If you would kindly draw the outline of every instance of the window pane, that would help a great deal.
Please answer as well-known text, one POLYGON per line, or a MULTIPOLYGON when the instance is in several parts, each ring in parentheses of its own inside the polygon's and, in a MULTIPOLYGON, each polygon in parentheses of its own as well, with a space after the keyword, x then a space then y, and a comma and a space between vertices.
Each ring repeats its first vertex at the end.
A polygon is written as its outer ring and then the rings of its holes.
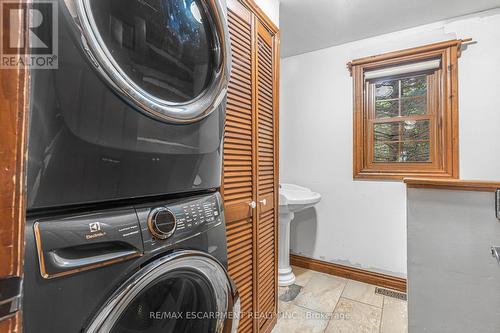
POLYGON ((375 90, 376 100, 383 100, 387 99, 398 98, 399 96, 399 80, 390 80, 381 82, 375 84, 375 90))
POLYGON ((380 123, 374 124, 374 138, 376 142, 379 141, 399 141, 400 129, 400 122, 389 122, 387 123, 380 123))
POLYGON ((427 76, 423 75, 421 76, 417 76, 406 78, 401 80, 401 88, 402 92, 401 95, 402 97, 421 96, 425 96, 427 93, 427 76))
POLYGON ((418 140, 422 140, 424 141, 429 140, 430 135, 429 120, 423 120, 413 121, 408 121, 394 122, 380 123, 374 124, 374 141, 395 141, 418 140))
POLYGON ((399 160, 399 143, 378 143, 376 142, 374 146, 374 161, 377 162, 398 162, 399 160))
POLYGON ((430 136, 430 120, 409 120, 411 121, 390 122, 374 124, 374 162, 428 162, 430 158, 430 146, 429 142, 430 136))
POLYGON ((430 135, 429 120, 423 120, 419 121, 405 121, 401 123, 403 128, 402 132, 402 136, 403 140, 429 140, 430 135))
POLYGON ((429 142, 404 142, 402 150, 401 155, 402 162, 430 162, 430 147, 429 142))
POLYGON ((392 100, 390 101, 376 101, 375 109, 376 117, 376 118, 380 118, 395 117, 399 116, 399 100, 392 100))
POLYGON ((429 142, 420 142, 407 141, 403 142, 386 143, 376 142, 374 146, 374 162, 380 162, 384 163, 397 162, 401 163, 410 162, 430 162, 430 146, 429 142))
POLYGON ((424 95, 424 97, 416 97, 406 98, 402 99, 401 104, 401 115, 403 116, 422 115, 427 113, 427 99, 424 95))

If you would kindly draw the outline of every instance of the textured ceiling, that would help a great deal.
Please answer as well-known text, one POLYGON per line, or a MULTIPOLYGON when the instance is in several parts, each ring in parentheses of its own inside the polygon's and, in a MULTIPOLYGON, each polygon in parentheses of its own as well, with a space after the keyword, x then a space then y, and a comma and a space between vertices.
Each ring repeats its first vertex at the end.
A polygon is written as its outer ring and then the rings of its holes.
POLYGON ((459 16, 494 8, 500 7, 500 0, 281 0, 280 11, 281 49, 282 58, 352 41, 400 30, 459 16))

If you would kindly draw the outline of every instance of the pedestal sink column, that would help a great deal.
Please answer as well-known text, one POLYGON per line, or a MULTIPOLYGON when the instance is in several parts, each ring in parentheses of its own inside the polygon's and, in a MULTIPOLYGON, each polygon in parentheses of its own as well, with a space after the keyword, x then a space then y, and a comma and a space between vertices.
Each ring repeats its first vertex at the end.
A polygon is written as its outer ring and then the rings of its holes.
POLYGON ((295 281, 295 276, 292 271, 290 264, 290 224, 294 217, 294 213, 290 212, 288 213, 280 213, 279 218, 280 227, 279 230, 280 235, 279 242, 279 251, 278 282, 279 286, 287 286, 292 285, 295 281))
POLYGON ((320 201, 321 197, 319 193, 313 192, 307 188, 292 184, 281 183, 280 186, 280 198, 279 205, 280 209, 279 222, 279 253, 278 282, 279 286, 287 286, 291 285, 296 281, 290 265, 290 226, 291 222, 294 218, 294 213, 307 209, 312 207, 320 201))

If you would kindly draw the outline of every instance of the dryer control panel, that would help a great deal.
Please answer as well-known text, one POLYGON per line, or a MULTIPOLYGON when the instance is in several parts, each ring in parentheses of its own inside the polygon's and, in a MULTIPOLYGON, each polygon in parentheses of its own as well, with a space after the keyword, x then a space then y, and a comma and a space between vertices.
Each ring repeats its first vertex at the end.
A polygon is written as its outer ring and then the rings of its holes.
POLYGON ((136 211, 140 222, 144 243, 144 247, 145 251, 153 251, 162 248, 174 246, 177 243, 195 236, 223 223, 223 214, 222 201, 219 193, 212 194, 187 198, 165 202, 159 202, 152 205, 136 207, 136 211))

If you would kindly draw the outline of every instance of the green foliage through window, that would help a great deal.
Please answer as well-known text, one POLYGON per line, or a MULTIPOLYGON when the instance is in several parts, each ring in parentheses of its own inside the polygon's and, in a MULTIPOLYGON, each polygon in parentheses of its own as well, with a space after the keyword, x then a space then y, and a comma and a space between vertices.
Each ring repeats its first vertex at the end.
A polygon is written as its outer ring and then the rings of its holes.
POLYGON ((375 118, 379 121, 374 126, 374 162, 430 162, 430 120, 411 120, 412 116, 427 115, 427 75, 419 75, 404 78, 383 81, 375 83, 375 118), (406 120, 396 121, 400 117, 406 117, 406 120))

